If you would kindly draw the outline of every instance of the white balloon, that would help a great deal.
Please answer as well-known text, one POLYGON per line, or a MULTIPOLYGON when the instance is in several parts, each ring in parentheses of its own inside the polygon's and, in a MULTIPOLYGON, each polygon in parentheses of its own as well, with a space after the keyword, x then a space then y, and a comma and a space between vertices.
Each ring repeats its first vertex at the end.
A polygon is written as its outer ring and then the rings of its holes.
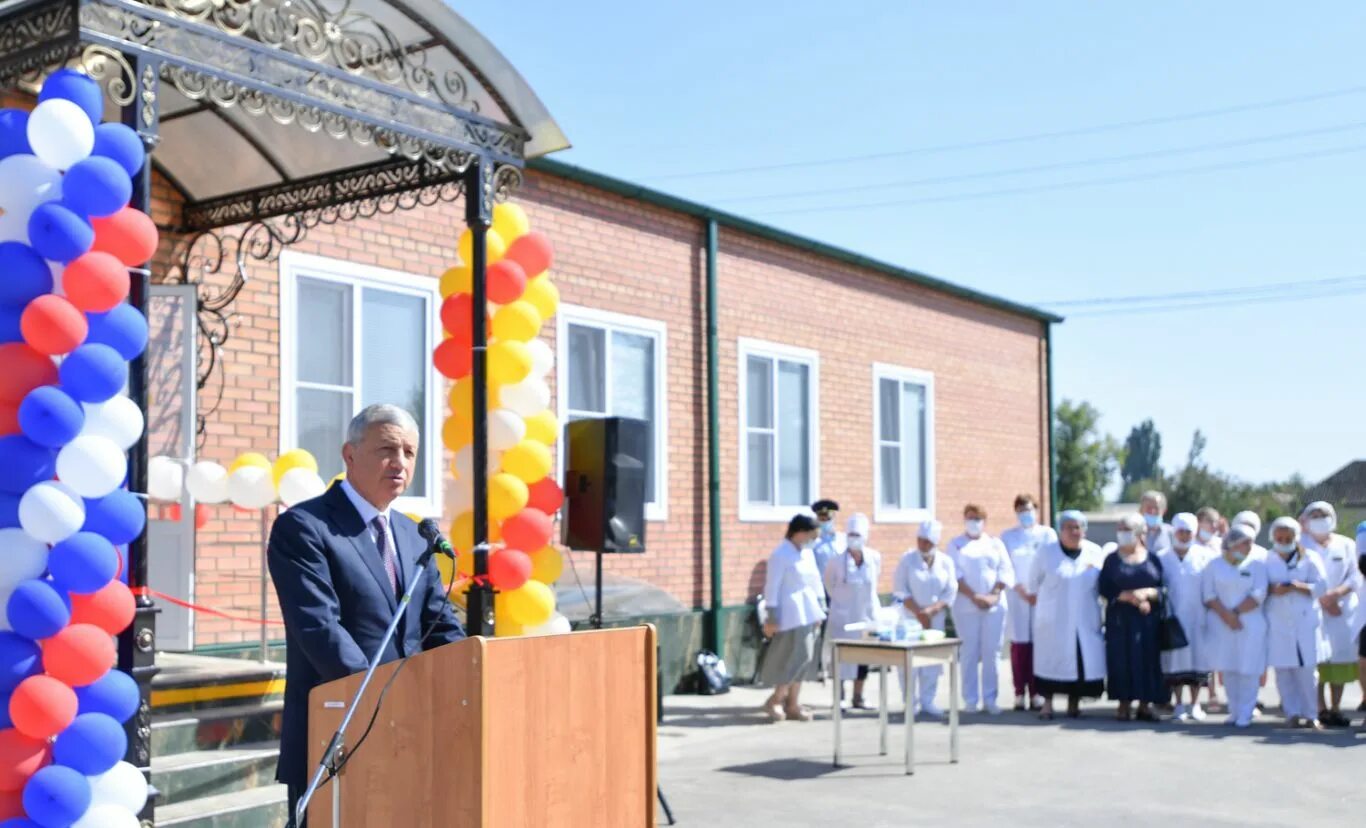
POLYGON ((532 627, 523 627, 523 634, 531 636, 563 634, 571 632, 572 628, 570 622, 563 614, 556 612, 551 619, 543 624, 532 627))
POLYGON ((140 824, 138 817, 134 812, 115 804, 103 804, 90 807, 82 817, 70 826, 73 828, 137 828, 140 824))
MULTIPOLYGON (((472 481, 473 467, 473 446, 465 446, 456 452, 453 463, 453 469, 458 480, 467 482, 472 481)), ((492 475, 500 468, 502 452, 490 450, 488 454, 487 472, 492 475)))
POLYGON ((228 477, 226 469, 220 464, 210 461, 201 461, 192 465, 186 474, 185 485, 192 497, 200 503, 211 504, 222 503, 228 499, 227 481, 228 477))
POLYGON ((150 459, 148 467, 148 495, 155 500, 178 502, 181 498, 184 490, 185 470, 181 463, 170 457, 158 456, 150 459))
MULTIPOLYGON (((12 588, 0 589, 0 607, 7 607, 10 598, 13 592, 12 588)), ((0 631, 8 632, 13 630, 8 621, 7 612, 0 611, 0 631)))
POLYGON ((108 771, 102 774, 87 777, 91 787, 91 809, 104 806, 114 806, 132 813, 139 813, 145 805, 148 797, 148 788, 146 780, 136 767, 125 761, 121 761, 108 771))
POLYGON ((326 485, 319 474, 307 468, 295 468, 289 470, 282 476, 278 487, 280 499, 286 506, 293 506, 298 503, 322 495, 326 489, 326 485))
POLYGON ((546 377, 554 367, 554 352, 544 340, 534 339, 527 344, 532 360, 532 370, 531 375, 537 377, 546 377))
POLYGON ((27 136, 35 155, 53 169, 64 170, 90 155, 94 145, 94 126, 84 111, 76 104, 68 100, 53 98, 38 104, 31 112, 27 126, 27 136))
POLYGON ((60 198, 62 174, 45 164, 34 155, 22 154, 0 159, 0 212, 0 241, 28 241, 28 223, 33 211, 43 203, 60 198))
POLYGON ((513 411, 501 407, 489 413, 488 420, 488 444, 491 450, 498 451, 504 451, 513 447, 524 439, 526 431, 526 427, 522 416, 513 411))
POLYGON ((59 451, 56 460, 56 470, 58 479, 84 498, 99 498, 109 494, 121 486, 127 474, 127 458, 122 449, 111 440, 100 436, 81 435, 76 437, 59 451))
POLYGON ((465 479, 456 479, 445 488, 445 502, 446 508, 443 514, 452 515, 457 515, 471 510, 473 505, 472 482, 465 479))
POLYGON ((81 497, 65 484, 53 481, 43 481, 29 488, 21 498, 18 511, 21 525, 27 534, 40 541, 50 544, 59 543, 79 531, 85 520, 85 507, 81 497))
POLYGON ((124 451, 131 449, 142 434, 145 424, 143 413, 136 403, 126 396, 118 395, 105 402, 96 404, 84 403, 85 420, 81 434, 100 436, 110 439, 124 451))
POLYGON ((263 508, 276 500, 276 494, 271 469, 254 466, 243 466, 231 473, 227 479, 228 495, 233 504, 246 509, 256 509, 263 508))
POLYGON ((30 536, 19 528, 0 528, 0 590, 7 592, 11 590, 19 583, 25 580, 40 578, 47 569, 48 547, 44 542, 30 536))
POLYGON ((521 382, 503 387, 500 391, 500 402, 503 407, 511 410, 524 417, 532 416, 545 410, 550 406, 551 392, 544 379, 534 376, 529 376, 521 382))

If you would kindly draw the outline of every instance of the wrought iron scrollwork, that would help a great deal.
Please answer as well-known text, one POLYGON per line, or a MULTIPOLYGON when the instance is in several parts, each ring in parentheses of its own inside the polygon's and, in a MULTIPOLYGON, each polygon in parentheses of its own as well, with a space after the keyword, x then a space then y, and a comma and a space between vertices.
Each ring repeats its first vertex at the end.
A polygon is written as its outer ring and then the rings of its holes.
POLYGON ((50 66, 63 63, 79 49, 77 14, 75 4, 61 3, 34 6, 6 16, 0 22, 0 87, 31 86, 42 77, 50 66))
POLYGON ((132 103, 136 97, 137 79, 133 68, 127 58, 121 53, 104 45, 93 44, 85 47, 80 56, 80 66, 91 78, 103 84, 108 97, 117 107, 123 107, 132 103))

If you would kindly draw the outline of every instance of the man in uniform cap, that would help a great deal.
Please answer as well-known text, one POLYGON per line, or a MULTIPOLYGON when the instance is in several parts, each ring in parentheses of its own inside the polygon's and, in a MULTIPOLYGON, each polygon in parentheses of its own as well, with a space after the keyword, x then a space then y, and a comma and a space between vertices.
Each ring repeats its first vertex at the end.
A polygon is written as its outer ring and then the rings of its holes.
MULTIPOLYGON (((820 532, 812 550, 819 572, 824 573, 827 563, 845 552, 847 542, 845 534, 836 531, 836 521, 840 505, 832 499, 819 499, 810 506, 816 518, 820 532)), ((823 624, 820 641, 819 674, 822 683, 825 678, 829 660, 826 643, 825 629, 823 624)), ((823 596, 825 607, 829 604, 828 596, 823 596)))

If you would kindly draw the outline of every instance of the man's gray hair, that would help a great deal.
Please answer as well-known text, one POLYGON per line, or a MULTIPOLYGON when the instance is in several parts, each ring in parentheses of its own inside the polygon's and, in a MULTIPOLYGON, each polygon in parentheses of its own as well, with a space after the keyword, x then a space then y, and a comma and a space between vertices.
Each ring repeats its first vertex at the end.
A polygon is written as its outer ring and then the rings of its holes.
POLYGON ((352 418, 347 429, 346 443, 354 446, 361 443, 370 427, 385 424, 397 426, 405 430, 421 434, 417 422, 408 411, 396 405, 384 403, 367 406, 352 418))
POLYGON ((1167 499, 1164 492, 1157 490, 1147 490, 1141 494, 1141 502, 1145 502, 1150 500, 1156 503, 1164 513, 1167 505, 1167 499))

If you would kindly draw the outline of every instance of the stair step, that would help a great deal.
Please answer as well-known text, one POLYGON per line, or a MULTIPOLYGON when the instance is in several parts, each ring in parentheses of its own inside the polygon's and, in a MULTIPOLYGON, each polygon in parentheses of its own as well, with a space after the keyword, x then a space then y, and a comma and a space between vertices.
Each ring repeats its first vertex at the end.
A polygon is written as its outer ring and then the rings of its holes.
POLYGON ((152 680, 151 706, 158 712, 202 710, 253 704, 281 699, 285 684, 285 663, 261 662, 178 653, 161 653, 158 657, 159 672, 152 680))
POLYGON ((278 742, 258 742, 239 745, 235 747, 193 751, 152 758, 152 782, 160 792, 159 802, 169 804, 240 792, 273 783, 278 757, 278 742))
POLYGON ((240 792, 228 793, 158 806, 156 812, 156 824, 160 827, 175 826, 179 828, 283 828, 287 822, 288 798, 287 787, 282 784, 273 784, 240 792))
POLYGON ((283 701, 264 702, 203 710, 152 714, 152 736, 153 756, 165 756, 193 751, 232 747, 246 743, 279 741, 283 701))

